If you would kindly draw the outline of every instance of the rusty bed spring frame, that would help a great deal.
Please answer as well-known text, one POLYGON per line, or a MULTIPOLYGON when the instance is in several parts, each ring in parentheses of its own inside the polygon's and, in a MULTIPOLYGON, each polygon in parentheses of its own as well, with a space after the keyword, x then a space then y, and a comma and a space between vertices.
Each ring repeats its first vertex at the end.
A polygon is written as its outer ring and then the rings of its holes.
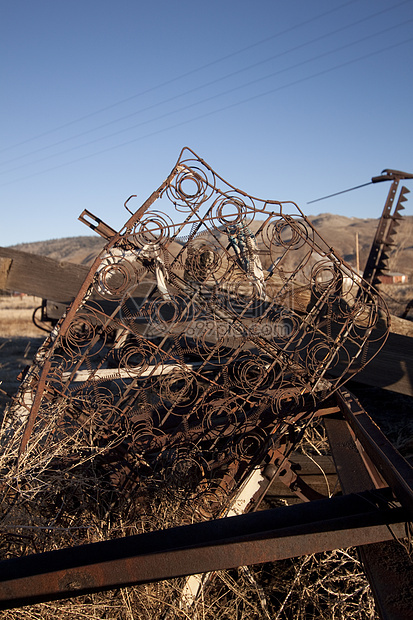
MULTIPOLYGON (((8 412, 9 434, 20 438, 19 458, 50 445, 50 450, 76 441, 76 449, 100 452, 101 465, 113 486, 139 504, 156 483, 185 492, 187 522, 201 521, 192 525, 106 542, 4 561, 0 566, 0 604, 4 608, 113 587, 265 561, 344 546, 389 539, 388 525, 409 521, 412 513, 411 467, 386 442, 387 457, 381 456, 376 444, 385 440, 354 415, 354 399, 341 389, 380 349, 388 334, 389 314, 376 289, 362 279, 328 246, 294 203, 258 200, 229 185, 189 149, 184 149, 169 177, 130 218, 119 233, 86 210, 79 218, 109 241, 94 263, 76 298, 39 352, 8 412), (358 495, 321 499, 275 511, 254 512, 273 478, 288 470, 288 456, 314 417, 338 409, 337 401, 368 455, 371 486, 354 490, 358 495), (241 511, 235 508, 239 492, 259 470, 259 484, 241 511), (35 442, 40 432, 47 432, 43 443, 35 442), (404 507, 394 503, 388 485, 404 507), (251 513, 228 517, 242 511, 251 513)), ((307 501, 315 497, 296 475, 289 481, 307 501)))

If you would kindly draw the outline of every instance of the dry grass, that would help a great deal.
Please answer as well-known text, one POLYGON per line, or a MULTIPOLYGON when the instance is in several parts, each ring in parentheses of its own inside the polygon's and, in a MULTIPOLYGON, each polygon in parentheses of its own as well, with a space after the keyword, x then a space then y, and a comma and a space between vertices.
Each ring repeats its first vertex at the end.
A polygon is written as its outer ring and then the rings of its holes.
MULTIPOLYGON (((35 440, 18 464, 16 458, 23 425, 14 418, 11 425, 6 415, 0 433, 0 468, 3 474, 3 494, 0 512, 0 555, 5 558, 169 527, 178 523, 189 508, 167 489, 154 485, 152 496, 147 496, 145 506, 132 507, 118 491, 110 486, 100 470, 98 452, 89 453, 83 449, 74 463, 63 467, 62 462, 77 450, 77 436, 73 435, 65 442, 49 440, 55 429, 56 420, 38 421, 34 431, 35 440)), ((51 620, 55 618, 80 620, 86 618, 118 620, 162 618, 175 619, 213 620, 218 616, 224 620, 276 619, 281 620, 299 619, 364 620, 376 618, 371 593, 354 550, 342 550, 244 569, 217 572, 204 594, 189 609, 180 603, 180 594, 183 581, 179 579, 74 598, 65 601, 45 603, 2 613, 1 618, 51 620)), ((309 431, 303 441, 302 450, 308 453, 325 451, 325 439, 321 427, 309 431)))
MULTIPOLYGON (((180 619, 211 620, 219 617, 223 620, 273 619, 278 620, 373 620, 377 618, 371 592, 354 548, 321 554, 238 570, 217 572, 204 593, 190 609, 179 604, 182 579, 73 598, 65 601, 45 603, 0 613, 5 620, 86 620, 180 619)), ((55 428, 55 420, 39 422, 34 435, 38 439, 17 466, 17 454, 22 427, 17 421, 6 417, 0 431, 0 468, 3 474, 2 500, 0 507, 0 555, 1 559, 50 549, 87 543, 167 527, 180 522, 181 515, 189 510, 178 498, 155 486, 152 497, 148 497, 144 509, 137 510, 110 486, 102 473, 97 452, 77 451, 77 437, 72 435, 69 443, 52 442, 48 440, 55 428), (75 464, 63 465, 64 460, 78 454, 75 464)), ((13 366, 16 349, 22 361, 27 362, 42 338, 38 330, 28 333, 31 312, 38 300, 26 299, 0 300, 0 321, 14 329, 0 344, 9 354, 0 358, 0 369, 4 378, 8 366, 13 366), (40 339, 27 344, 33 333, 40 339)), ((322 428, 319 424, 308 430, 301 445, 302 451, 308 454, 326 453, 327 446, 322 428)))
POLYGON ((32 319, 34 310, 41 305, 41 299, 30 296, 17 297, 11 296, 0 297, 0 336, 4 338, 27 337, 27 338, 38 337, 42 332, 33 324, 32 319))
MULTIPOLYGON (((404 311, 408 302, 413 301, 413 284, 380 284, 380 292, 386 302, 389 309, 390 313, 396 316, 400 316, 404 311)), ((409 312, 408 318, 413 321, 413 311, 409 312)))

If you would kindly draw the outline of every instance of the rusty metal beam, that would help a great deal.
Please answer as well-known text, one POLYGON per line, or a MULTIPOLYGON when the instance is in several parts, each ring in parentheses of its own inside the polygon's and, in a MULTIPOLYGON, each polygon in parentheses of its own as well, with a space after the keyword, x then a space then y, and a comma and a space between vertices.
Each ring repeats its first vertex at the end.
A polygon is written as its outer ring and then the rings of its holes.
MULTIPOLYGON (((353 395, 347 390, 343 389, 338 392, 338 402, 345 418, 353 430, 368 455, 382 476, 393 491, 398 499, 409 512, 411 521, 413 518, 413 468, 403 456, 397 451, 353 395)), ((355 492, 352 488, 347 492, 355 492)))
POLYGON ((388 489, 375 492, 340 497, 211 521, 114 540, 107 541, 4 561, 0 563, 0 608, 5 609, 107 589, 245 565, 265 562, 390 538, 389 524, 403 524, 407 516, 405 510, 390 505, 388 489))
MULTIPOLYGON (((407 620, 413 618, 413 602, 412 598, 413 586, 413 565, 405 548, 396 539, 368 545, 366 540, 357 548, 375 598, 377 610, 382 620, 407 620)), ((372 466, 365 458, 363 448, 352 433, 348 423, 343 419, 324 419, 325 424, 333 457, 335 462, 341 485, 345 493, 361 492, 367 489, 373 489, 377 484, 378 476, 371 471, 372 466)), ((355 415, 361 415, 359 403, 347 391, 338 395, 343 411, 347 408, 347 417, 351 418, 355 415)), ((380 454, 380 438, 374 432, 375 438, 379 441, 374 457, 380 454)), ((354 429, 360 437, 360 429, 355 424, 354 429)), ((392 469, 396 466, 393 462, 392 469)))
MULTIPOLYGON (((394 212, 392 214, 393 205, 400 180, 413 177, 413 175, 400 171, 387 169, 383 171, 388 179, 393 180, 376 232, 366 264, 363 275, 363 279, 375 286, 380 284, 380 276, 387 267, 388 257, 387 253, 392 244, 397 227, 401 218, 400 211, 406 208, 401 204, 407 200, 405 194, 410 192, 407 187, 402 187, 394 212)), ((382 176, 377 178, 383 180, 382 176)))

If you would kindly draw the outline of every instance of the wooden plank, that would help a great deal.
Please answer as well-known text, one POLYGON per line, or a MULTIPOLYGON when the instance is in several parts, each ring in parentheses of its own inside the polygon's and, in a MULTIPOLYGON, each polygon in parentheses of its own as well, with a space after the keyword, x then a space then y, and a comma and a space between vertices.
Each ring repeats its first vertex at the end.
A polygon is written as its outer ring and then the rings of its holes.
MULTIPOLYGON (((293 452, 289 458, 293 465, 294 471, 301 477, 304 482, 310 486, 316 491, 322 494, 327 494, 329 489, 331 491, 337 491, 338 480, 334 462, 331 456, 323 455, 315 455, 309 456, 295 452, 293 452), (326 477, 324 478, 323 471, 326 477), (327 477, 328 487, 326 482, 327 477)), ((266 494, 267 498, 287 499, 289 500, 296 496, 280 479, 276 478, 270 486, 266 494)))
POLYGON ((390 332, 389 336, 383 348, 373 360, 360 372, 352 379, 356 382, 393 391, 411 396, 413 396, 413 341, 410 337, 390 332))
POLYGON ((6 287, 8 275, 11 267, 12 262, 11 258, 0 257, 0 290, 6 290, 6 287))
POLYGON ((55 301, 68 303, 74 299, 88 272, 87 267, 70 263, 56 261, 52 259, 7 248, 0 247, 0 258, 6 260, 2 262, 2 274, 1 289, 10 292, 20 292, 55 301))
POLYGON ((322 471, 326 474, 335 474, 336 472, 335 465, 332 457, 327 455, 313 455, 310 457, 304 454, 293 452, 289 458, 294 465, 293 470, 301 476, 319 475, 322 471))
MULTIPOLYGON (((368 356, 375 355, 364 368, 352 377, 353 381, 371 386, 389 390, 408 395, 413 397, 413 323, 391 315, 390 320, 390 333, 382 349, 378 351, 379 343, 371 342, 368 347, 368 356)), ((330 371, 333 376, 338 376, 343 369, 339 367, 330 371)))
MULTIPOLYGON (((337 492, 338 486, 338 480, 337 475, 327 475, 325 479, 321 474, 319 475, 301 476, 302 480, 314 490, 321 494, 326 495, 337 492)), ((296 497, 295 493, 279 480, 276 479, 270 486, 266 494, 266 497, 284 499, 291 497, 296 497)))

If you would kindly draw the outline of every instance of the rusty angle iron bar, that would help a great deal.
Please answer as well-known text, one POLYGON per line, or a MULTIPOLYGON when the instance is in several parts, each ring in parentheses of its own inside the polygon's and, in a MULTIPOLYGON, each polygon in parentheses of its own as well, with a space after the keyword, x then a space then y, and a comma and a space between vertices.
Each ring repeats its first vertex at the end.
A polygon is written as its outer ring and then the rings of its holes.
MULTIPOLYGON (((372 591, 375 600, 376 610, 381 620, 408 620, 413 617, 413 563, 407 548, 396 539, 372 544, 360 544, 357 549, 372 591)), ((343 493, 358 493, 378 485, 382 486, 383 482, 380 476, 347 422, 343 418, 329 417, 324 421, 332 454, 336 467, 343 493)))
MULTIPOLYGON (((386 526, 405 523, 407 512, 401 507, 393 507, 389 490, 383 490, 355 494, 184 526, 18 558, 0 562, 0 609, 12 608, 49 600, 65 598, 123 586, 133 585, 215 570, 282 559, 369 542, 375 542, 392 537, 392 529, 386 526)), ((398 534, 402 528, 396 528, 398 534)))
POLYGON ((368 455, 380 473, 392 489, 397 498, 409 512, 411 521, 413 517, 413 468, 405 458, 397 451, 353 395, 345 389, 341 389, 337 394, 338 402, 343 414, 368 455))

